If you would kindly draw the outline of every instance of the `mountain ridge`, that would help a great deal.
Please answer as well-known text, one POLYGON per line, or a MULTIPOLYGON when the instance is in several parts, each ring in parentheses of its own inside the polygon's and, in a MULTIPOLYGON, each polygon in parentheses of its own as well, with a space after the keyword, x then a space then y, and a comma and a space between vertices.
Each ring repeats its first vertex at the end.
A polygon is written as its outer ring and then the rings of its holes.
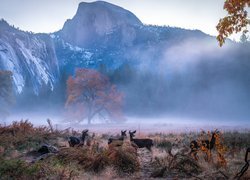
POLYGON ((63 107, 66 95, 66 84, 68 77, 74 75, 75 68, 89 68, 97 70, 108 76, 113 84, 124 93, 125 100, 124 105, 125 113, 146 115, 158 113, 165 113, 188 114, 200 116, 234 117, 241 118, 249 117, 250 113, 247 109, 250 105, 250 81, 249 43, 243 44, 229 41, 220 49, 216 38, 197 30, 189 30, 165 26, 143 25, 138 18, 122 8, 101 2, 96 3, 83 3, 79 5, 79 12, 70 20, 62 30, 48 34, 36 34, 19 30, 5 21, 0 21, 0 70, 12 70, 19 108, 23 108, 27 103, 27 109, 36 104, 54 107, 56 104, 63 107), (121 15, 114 17, 114 15, 122 11, 121 15), (67 32, 64 28, 68 27, 67 32))
POLYGON ((140 60, 135 51, 141 51, 144 49, 148 49, 156 45, 155 49, 160 48, 157 44, 161 44, 164 41, 172 42, 181 40, 188 37, 194 37, 198 36, 202 38, 210 37, 203 32, 195 30, 189 30, 178 28, 145 25, 131 12, 121 7, 102 1, 97 1, 91 3, 81 2, 74 17, 70 20, 66 21, 63 28, 57 32, 48 34, 44 33, 33 33, 21 30, 10 25, 4 20, 0 20, 0 44, 2 49, 1 56, 0 69, 9 70, 13 71, 16 90, 19 94, 26 85, 32 88, 35 94, 39 95, 39 91, 43 86, 47 86, 52 91, 54 87, 60 78, 61 71, 67 67, 70 62, 70 65, 67 75, 73 74, 76 67, 98 68, 100 65, 105 64, 111 69, 115 69, 125 63, 140 64, 140 60), (84 38, 79 38, 75 32, 79 29, 74 26, 69 28, 71 32, 62 33, 70 21, 80 26, 80 36, 85 33, 81 31, 87 30, 87 35, 93 39, 90 43, 84 41, 84 38), (79 43, 66 37, 76 35, 75 39, 79 39, 79 43), (178 36, 177 40, 172 38, 173 35, 178 36), (100 28, 106 27, 103 32, 100 28), (86 24, 90 26, 82 27, 86 24), (66 55, 64 51, 69 52, 66 55), (31 77, 36 75, 35 79, 31 77), (35 65, 30 64, 32 61, 35 65), (101 26, 97 26, 100 22, 101 26), (96 32, 93 35, 92 31, 96 32))
MULTIPOLYGON (((83 2, 79 4, 77 11, 73 18, 66 21, 62 29, 58 31, 58 34, 65 40, 71 44, 85 48, 90 47, 102 41, 106 41, 104 37, 108 34, 112 33, 115 29, 120 27, 127 28, 127 30, 132 26, 138 26, 142 25, 141 21, 132 13, 120 7, 106 2, 100 1, 95 1, 97 2, 87 3, 83 2), (100 41, 96 43, 96 39, 100 39, 100 41)), ((121 38, 130 38, 126 36, 125 31, 121 38)))

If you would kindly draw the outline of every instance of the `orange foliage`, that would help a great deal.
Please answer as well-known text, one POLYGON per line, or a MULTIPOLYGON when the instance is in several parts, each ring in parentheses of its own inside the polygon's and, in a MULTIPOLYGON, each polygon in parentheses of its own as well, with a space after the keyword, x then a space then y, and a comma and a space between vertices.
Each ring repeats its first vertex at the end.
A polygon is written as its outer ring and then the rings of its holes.
MULTIPOLYGON (((225 147, 223 144, 223 138, 221 133, 220 132, 216 132, 215 135, 215 151, 217 155, 217 160, 218 164, 220 167, 224 167, 227 166, 227 162, 225 158, 225 154, 227 151, 226 145, 225 147)), ((201 148, 200 147, 200 151, 206 154, 206 161, 210 162, 210 161, 212 157, 211 150, 207 147, 202 144, 203 139, 207 138, 206 137, 210 139, 212 138, 212 135, 210 131, 207 132, 207 133, 204 131, 203 130, 198 140, 198 143, 201 148)))
POLYGON ((79 120, 88 119, 88 123, 90 123, 92 118, 96 115, 100 115, 103 116, 107 115, 113 120, 122 120, 122 109, 123 95, 119 92, 117 90, 116 86, 112 85, 109 81, 107 77, 98 72, 94 70, 88 69, 77 69, 75 77, 69 77, 67 84, 67 95, 68 95, 66 103, 66 107, 69 109, 73 116, 79 120))
POLYGON ((249 20, 247 16, 248 12, 247 14, 246 8, 249 7, 250 7, 250 0, 226 0, 224 4, 224 9, 228 12, 228 16, 227 16, 222 19, 221 19, 216 27, 219 33, 218 37, 217 35, 217 39, 219 42, 221 47, 225 41, 225 39, 233 33, 237 33, 242 31, 247 32, 246 27, 247 29, 247 25, 249 25, 249 20), (245 30, 243 29, 244 27, 245 29, 245 30))
POLYGON ((221 133, 217 133, 215 136, 216 142, 215 140, 215 145, 217 153, 217 157, 218 165, 224 167, 228 166, 227 165, 227 162, 225 158, 225 154, 227 151, 226 145, 225 147, 223 144, 223 138, 221 133))

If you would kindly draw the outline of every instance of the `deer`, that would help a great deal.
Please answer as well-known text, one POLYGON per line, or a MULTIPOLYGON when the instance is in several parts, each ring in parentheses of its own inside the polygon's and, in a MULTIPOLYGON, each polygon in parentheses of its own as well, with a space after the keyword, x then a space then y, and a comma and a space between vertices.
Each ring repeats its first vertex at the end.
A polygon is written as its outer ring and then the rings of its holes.
POLYGON ((134 138, 136 131, 130 132, 132 131, 129 131, 130 137, 130 141, 134 143, 139 147, 137 148, 142 148, 146 147, 150 152, 151 150, 152 145, 153 147, 153 140, 151 139, 146 138, 148 139, 134 139, 134 138))
POLYGON ((212 133, 212 136, 210 140, 206 139, 208 140, 202 140, 201 143, 197 140, 195 140, 191 141, 190 146, 191 150, 190 154, 197 160, 198 160, 197 154, 199 150, 201 150, 205 152, 206 152, 207 157, 206 158, 208 161, 209 159, 209 157, 211 153, 211 150, 215 147, 216 137, 220 131, 216 130, 212 133))
POLYGON ((82 136, 80 138, 73 136, 69 137, 69 138, 68 142, 70 147, 75 147, 77 144, 77 146, 82 145, 84 145, 85 137, 88 136, 88 130, 83 130, 82 132, 82 136))
POLYGON ((114 141, 123 141, 125 137, 127 137, 126 133, 126 129, 125 131, 121 131, 121 136, 117 137, 110 137, 108 140, 108 144, 110 144, 114 141))

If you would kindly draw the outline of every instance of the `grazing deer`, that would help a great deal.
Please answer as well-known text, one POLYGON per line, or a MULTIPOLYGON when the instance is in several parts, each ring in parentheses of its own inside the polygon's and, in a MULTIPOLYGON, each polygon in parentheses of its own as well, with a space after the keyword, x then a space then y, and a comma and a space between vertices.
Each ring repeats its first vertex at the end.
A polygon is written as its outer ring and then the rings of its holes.
POLYGON ((211 154, 211 150, 214 148, 216 140, 216 136, 218 135, 219 131, 215 130, 212 134, 212 136, 210 140, 203 140, 200 142, 197 140, 195 140, 191 141, 190 146, 191 150, 190 154, 197 160, 198 160, 197 154, 199 150, 201 150, 205 152, 206 154, 206 158, 208 161, 211 154))
POLYGON ((126 129, 125 131, 121 131, 121 136, 117 137, 112 137, 108 139, 108 144, 110 144, 114 141, 123 141, 125 137, 127 137, 126 133, 126 129))
POLYGON ((130 141, 135 143, 138 147, 138 148, 142 148, 146 147, 150 152, 151 150, 152 145, 153 147, 153 140, 149 139, 134 139, 134 138, 136 131, 130 132, 132 131, 129 131, 130 137, 130 141))
POLYGON ((84 145, 85 137, 88 136, 88 130, 84 130, 83 132, 82 130, 82 134, 81 138, 75 137, 73 136, 69 137, 69 138, 68 142, 70 147, 73 147, 77 145, 82 145, 80 144, 84 145))
POLYGON ((246 162, 244 166, 242 168, 240 172, 236 174, 238 175, 235 176, 235 179, 240 179, 248 169, 249 167, 250 160, 248 160, 248 154, 250 153, 250 149, 249 147, 246 151, 245 158, 245 162, 246 162))

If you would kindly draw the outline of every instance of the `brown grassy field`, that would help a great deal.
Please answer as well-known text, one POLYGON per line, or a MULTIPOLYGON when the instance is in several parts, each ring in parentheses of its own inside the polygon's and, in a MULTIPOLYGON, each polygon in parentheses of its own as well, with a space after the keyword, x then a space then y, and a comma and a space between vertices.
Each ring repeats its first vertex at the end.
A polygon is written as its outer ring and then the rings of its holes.
MULTIPOLYGON (((190 142, 193 140, 201 141, 205 139, 211 139, 211 132, 207 131, 193 132, 169 133, 141 132, 136 135, 137 138, 149 138, 153 140, 154 145, 151 151, 145 148, 138 148, 135 144, 130 142, 129 135, 123 142, 117 141, 108 145, 108 138, 115 134, 107 133, 95 132, 93 127, 89 132, 89 136, 85 145, 77 147, 69 147, 68 142, 68 137, 72 135, 81 136, 80 131, 74 131, 73 129, 59 130, 55 130, 53 125, 36 127, 28 121, 14 122, 7 126, 0 125, 0 179, 155 179, 234 179, 236 174, 241 170, 245 163, 244 159, 246 150, 250 145, 250 131, 239 132, 237 131, 219 131, 214 148, 211 152, 204 148, 197 151, 197 160, 190 153, 190 142), (49 153, 41 156, 36 152, 42 144, 48 144, 58 149, 57 153, 49 153)), ((250 179, 250 169, 244 173, 241 179, 250 179)))

